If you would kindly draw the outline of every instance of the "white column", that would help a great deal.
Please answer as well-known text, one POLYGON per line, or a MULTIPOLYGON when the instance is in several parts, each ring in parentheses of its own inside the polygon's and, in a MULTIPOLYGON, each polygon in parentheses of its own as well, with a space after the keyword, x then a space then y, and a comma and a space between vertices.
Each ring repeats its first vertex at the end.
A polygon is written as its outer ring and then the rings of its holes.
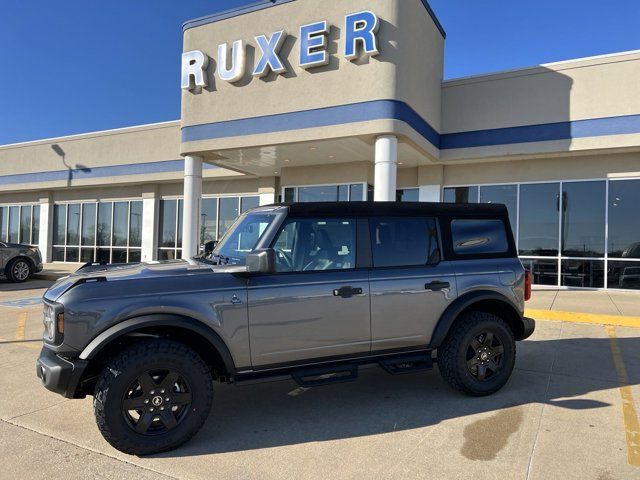
POLYGON ((189 259, 197 255, 199 246, 199 229, 201 205, 202 187, 202 169, 203 161, 201 157, 195 156, 185 156, 184 184, 184 199, 183 222, 182 249, 182 259, 189 259))
POLYGON ((43 263, 50 263, 52 259, 51 254, 52 237, 53 231, 52 225, 53 217, 53 204, 50 197, 48 198, 40 199, 39 239, 38 247, 41 254, 43 263))
POLYGON ((156 259, 157 241, 158 209, 158 199, 155 191, 147 193, 143 193, 143 206, 142 227, 141 250, 141 258, 143 262, 148 262, 156 259))
POLYGON ((423 185, 419 187, 419 202, 441 202, 441 185, 423 185))
POLYGON ((398 142, 397 137, 390 135, 377 137, 375 145, 375 168, 374 191, 374 201, 396 201, 397 162, 397 156, 398 142))

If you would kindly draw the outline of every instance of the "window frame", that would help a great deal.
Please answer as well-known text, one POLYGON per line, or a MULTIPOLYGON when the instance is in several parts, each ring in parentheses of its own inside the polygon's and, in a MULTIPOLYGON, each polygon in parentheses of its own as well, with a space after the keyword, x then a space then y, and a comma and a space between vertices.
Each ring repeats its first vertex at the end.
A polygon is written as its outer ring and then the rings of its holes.
POLYGON ((41 212, 39 212, 37 226, 34 222, 34 212, 36 208, 41 209, 41 204, 36 202, 29 203, 4 203, 0 204, 0 209, 3 209, 5 223, 3 231, 0 231, 0 242, 5 242, 9 243, 10 223, 10 214, 11 208, 15 207, 18 208, 18 243, 23 245, 38 246, 39 244, 39 223, 41 212), (30 210, 29 238, 27 239, 22 238, 22 227, 21 223, 22 219, 22 212, 25 208, 30 210), (34 243, 35 230, 38 230, 38 241, 34 243), (35 225, 38 228, 34 229, 35 225))

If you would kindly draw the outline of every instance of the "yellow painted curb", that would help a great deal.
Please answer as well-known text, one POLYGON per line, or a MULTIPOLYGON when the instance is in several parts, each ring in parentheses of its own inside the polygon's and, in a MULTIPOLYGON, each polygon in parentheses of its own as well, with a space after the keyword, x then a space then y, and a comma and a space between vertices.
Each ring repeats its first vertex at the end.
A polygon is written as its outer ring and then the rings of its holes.
POLYGON ((525 309, 525 316, 533 318, 537 320, 546 320, 576 323, 581 323, 605 325, 640 328, 640 317, 583 313, 575 312, 541 310, 525 309))

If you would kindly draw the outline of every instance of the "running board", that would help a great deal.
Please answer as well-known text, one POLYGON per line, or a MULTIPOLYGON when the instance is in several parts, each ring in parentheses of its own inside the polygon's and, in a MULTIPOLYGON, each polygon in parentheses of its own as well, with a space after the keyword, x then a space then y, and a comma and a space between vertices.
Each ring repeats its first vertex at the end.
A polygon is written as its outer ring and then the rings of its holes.
POLYGON ((420 354, 422 355, 414 355, 386 360, 379 362, 379 365, 389 373, 395 375, 431 370, 433 366, 433 361, 431 355, 420 354))
POLYGON ((354 364, 348 364, 346 365, 321 367, 315 368, 295 370, 291 373, 291 377, 302 387, 308 388, 343 382, 353 381, 358 378, 358 365, 354 364))

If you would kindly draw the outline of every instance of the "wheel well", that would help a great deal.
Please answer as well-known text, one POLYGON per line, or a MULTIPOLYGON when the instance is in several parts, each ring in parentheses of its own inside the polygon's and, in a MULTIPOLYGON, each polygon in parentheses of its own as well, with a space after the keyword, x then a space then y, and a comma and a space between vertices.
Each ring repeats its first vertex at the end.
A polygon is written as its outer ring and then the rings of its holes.
POLYGON ((512 331, 516 339, 520 338, 524 332, 524 327, 519 313, 512 306, 505 302, 495 299, 484 299, 471 304, 464 308, 460 313, 456 319, 456 322, 465 312, 475 311, 489 313, 497 316, 503 319, 508 325, 512 331))
POLYGON ((101 349, 91 360, 83 375, 81 383, 81 390, 86 394, 92 394, 96 378, 111 358, 135 343, 152 338, 164 338, 179 341, 195 351, 209 367, 213 377, 222 383, 229 379, 230 374, 221 355, 213 344, 205 337, 190 329, 176 326, 160 326, 144 327, 124 334, 114 339, 101 349))

